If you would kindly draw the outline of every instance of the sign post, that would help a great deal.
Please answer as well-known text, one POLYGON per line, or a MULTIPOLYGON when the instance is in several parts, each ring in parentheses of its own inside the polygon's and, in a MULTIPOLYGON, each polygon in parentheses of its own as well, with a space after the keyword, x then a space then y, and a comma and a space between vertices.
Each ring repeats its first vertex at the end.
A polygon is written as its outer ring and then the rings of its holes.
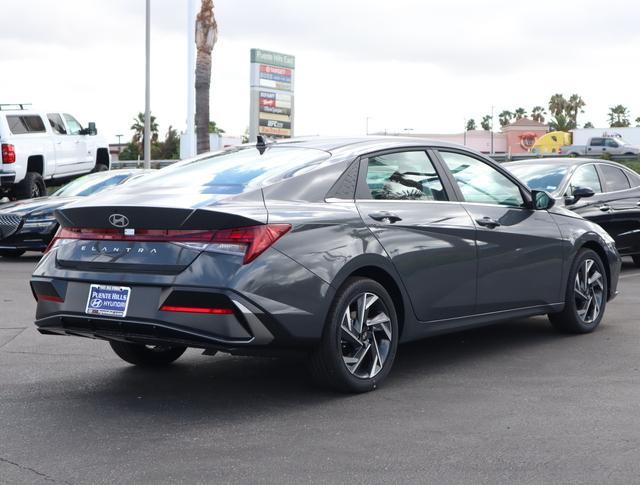
POLYGON ((293 136, 294 130, 294 80, 295 60, 294 56, 258 49, 251 49, 251 92, 249 138, 249 142, 255 142, 258 135, 273 138, 289 138, 293 136))

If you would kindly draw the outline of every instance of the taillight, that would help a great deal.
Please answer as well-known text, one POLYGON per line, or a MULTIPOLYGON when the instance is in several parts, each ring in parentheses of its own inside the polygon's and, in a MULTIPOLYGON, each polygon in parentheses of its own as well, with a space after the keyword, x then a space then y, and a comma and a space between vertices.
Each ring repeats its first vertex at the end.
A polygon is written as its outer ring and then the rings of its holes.
POLYGON ((239 228, 216 230, 163 230, 137 229, 131 234, 126 234, 122 229, 92 229, 60 227, 45 253, 52 249, 72 240, 101 240, 124 241, 159 242, 169 242, 191 244, 195 244, 202 249, 215 252, 243 255, 243 264, 247 264, 255 259, 292 228, 290 224, 266 224, 268 225, 251 226, 239 228))
POLYGON ((255 259, 291 229, 291 225, 287 224, 266 224, 268 225, 252 226, 241 228, 217 230, 211 242, 207 247, 211 250, 218 250, 222 252, 235 252, 244 253, 243 263, 247 264, 255 259))
POLYGON ((15 149, 14 145, 10 144, 1 144, 2 158, 2 162, 7 164, 16 162, 16 158, 15 149))
POLYGON ((233 310, 230 308, 208 307, 179 306, 162 305, 160 309, 162 311, 171 312, 188 313, 211 314, 220 315, 233 314, 233 310))

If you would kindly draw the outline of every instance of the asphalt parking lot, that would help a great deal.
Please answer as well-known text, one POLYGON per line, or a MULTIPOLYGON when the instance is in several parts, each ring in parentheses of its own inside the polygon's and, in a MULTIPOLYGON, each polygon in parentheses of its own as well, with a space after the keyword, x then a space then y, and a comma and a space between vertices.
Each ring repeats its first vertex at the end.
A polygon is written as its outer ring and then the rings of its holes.
POLYGON ((394 369, 383 387, 372 393, 350 397, 317 390, 309 382, 304 368, 296 361, 222 356, 206 357, 192 350, 167 371, 145 371, 127 366, 102 342, 77 338, 40 336, 31 324, 35 306, 27 281, 38 258, 26 256, 15 262, 0 262, 0 483, 319 483, 625 483, 639 483, 640 468, 640 270, 625 262, 618 297, 608 308, 603 325, 593 334, 577 337, 556 335, 544 318, 527 319, 422 341, 402 347, 394 369))

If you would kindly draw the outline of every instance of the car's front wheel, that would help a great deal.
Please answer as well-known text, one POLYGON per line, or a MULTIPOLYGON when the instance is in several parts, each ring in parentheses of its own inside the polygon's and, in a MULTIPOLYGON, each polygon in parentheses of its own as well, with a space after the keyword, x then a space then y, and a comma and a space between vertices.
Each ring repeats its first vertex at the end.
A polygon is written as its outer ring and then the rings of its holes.
POLYGON ((372 280, 364 278, 350 278, 337 293, 329 313, 321 342, 311 355, 310 364, 312 375, 318 383, 345 392, 365 392, 373 390, 389 373, 395 358, 399 336, 397 316, 392 299, 383 286, 372 280))
POLYGON ((603 317, 606 308, 608 289, 605 268, 599 255, 592 250, 582 249, 578 254, 571 268, 567 284, 564 310, 558 313, 549 314, 549 318, 553 326, 558 330, 565 333, 589 333, 596 329, 603 317))
POLYGON ((145 345, 116 341, 110 341, 109 343, 116 354, 125 361, 132 364, 144 367, 156 367, 169 365, 180 357, 185 351, 186 347, 160 346, 145 345))

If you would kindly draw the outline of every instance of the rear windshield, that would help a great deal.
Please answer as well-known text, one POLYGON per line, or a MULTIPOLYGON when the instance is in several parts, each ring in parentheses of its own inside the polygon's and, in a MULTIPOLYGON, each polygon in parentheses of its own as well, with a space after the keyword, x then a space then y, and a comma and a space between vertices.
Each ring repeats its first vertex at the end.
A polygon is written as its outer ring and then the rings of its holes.
POLYGON ((505 164, 504 166, 517 177, 528 185, 531 190, 542 190, 552 192, 558 189, 567 173, 568 167, 549 164, 521 165, 516 164, 505 164))
POLYGON ((315 168, 330 157, 330 153, 319 150, 296 147, 269 147, 261 154, 255 146, 234 148, 226 151, 212 154, 203 158, 192 159, 179 162, 132 183, 141 188, 147 186, 151 188, 174 187, 192 188, 194 192, 208 194, 235 194, 261 187, 295 176, 315 168))

